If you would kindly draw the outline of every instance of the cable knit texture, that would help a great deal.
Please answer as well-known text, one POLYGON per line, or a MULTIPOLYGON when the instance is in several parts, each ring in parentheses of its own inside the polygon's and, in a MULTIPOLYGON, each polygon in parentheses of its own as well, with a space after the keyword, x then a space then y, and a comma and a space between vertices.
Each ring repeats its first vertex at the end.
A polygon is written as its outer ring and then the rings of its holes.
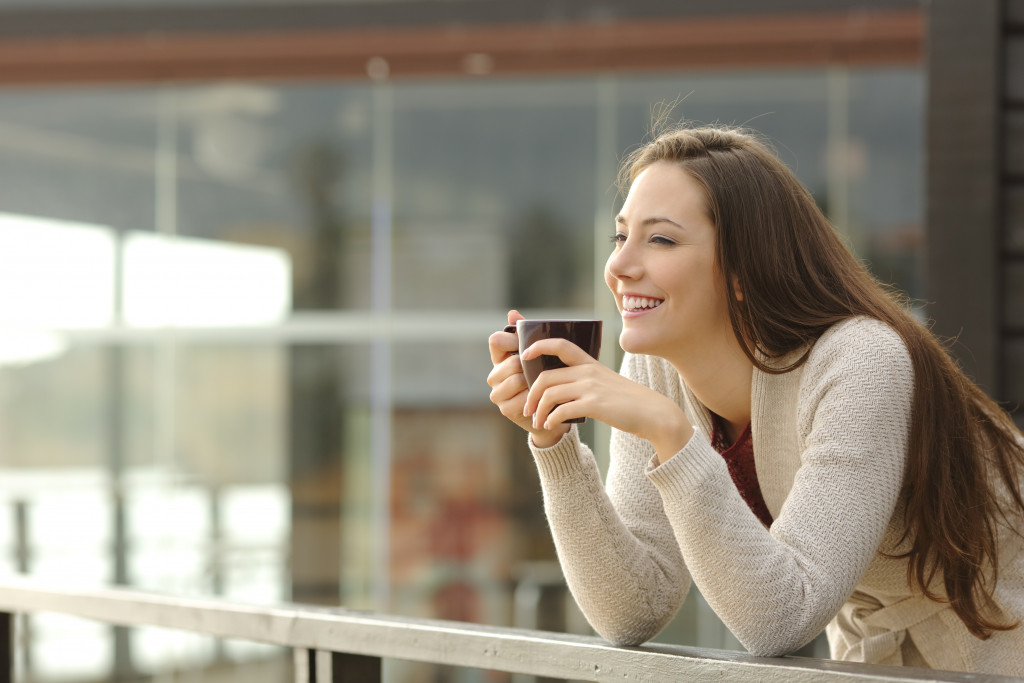
MULTIPOLYGON (((766 529, 739 494, 721 455, 710 446, 711 416, 682 383, 672 366, 659 358, 626 354, 622 374, 676 400, 695 427, 695 434, 679 453, 659 467, 649 442, 613 429, 607 486, 603 485, 591 451, 580 442, 575 427, 552 449, 532 449, 540 471, 546 510, 565 577, 577 602, 596 631, 615 645, 636 645, 654 637, 678 611, 693 580, 716 613, 750 652, 764 656, 784 655, 806 644, 826 627, 834 658, 1024 676, 1024 627, 995 634, 985 642, 970 635, 951 609, 912 593, 906 581, 906 562, 884 556, 898 550, 903 528, 897 506, 908 441, 913 385, 912 364, 898 334, 879 321, 857 317, 834 326, 818 340, 804 366, 779 376, 754 370, 751 425, 757 474, 773 524, 766 529)), ((1010 620, 1024 619, 1024 556, 1021 539, 1009 531, 1001 536, 998 603, 1010 620)))

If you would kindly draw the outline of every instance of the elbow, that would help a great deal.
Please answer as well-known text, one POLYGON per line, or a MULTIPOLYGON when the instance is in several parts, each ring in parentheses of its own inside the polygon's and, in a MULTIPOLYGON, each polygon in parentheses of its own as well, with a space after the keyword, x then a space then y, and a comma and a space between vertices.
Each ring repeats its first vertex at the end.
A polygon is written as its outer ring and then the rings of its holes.
POLYGON ((750 646, 745 646, 749 653, 757 657, 770 658, 783 657, 799 649, 800 645, 792 647, 784 645, 771 643, 764 643, 750 646))
POLYGON ((656 637, 671 620, 675 612, 664 614, 645 614, 637 612, 626 618, 621 618, 613 620, 605 620, 597 624, 591 619, 591 624, 597 634, 614 646, 619 647, 633 647, 641 645, 656 637))
POLYGON ((649 591, 623 591, 611 589, 600 594, 605 600, 591 602, 582 600, 573 592, 577 604, 590 625, 599 636, 615 647, 636 647, 656 637, 672 620, 686 596, 689 586, 688 576, 661 576, 656 589, 649 591))
POLYGON ((656 633, 649 634, 635 630, 617 629, 612 630, 606 629, 598 631, 599 635, 615 647, 635 647, 644 643, 653 638, 656 633))
POLYGON ((631 647, 636 647, 641 645, 647 640, 627 637, 623 638, 615 637, 606 637, 605 640, 607 640, 609 644, 615 647, 620 647, 624 648, 631 647))
POLYGON ((753 655, 759 657, 771 658, 784 657, 798 650, 813 639, 813 634, 810 638, 804 632, 790 632, 762 633, 756 634, 747 634, 743 636, 736 634, 742 645, 753 655))
POLYGON ((595 623, 591 620, 591 625, 598 634, 612 645, 618 647, 633 647, 641 645, 655 637, 664 627, 665 621, 653 620, 635 619, 619 620, 609 623, 595 623))
POLYGON ((774 610, 776 617, 770 621, 732 620, 725 623, 747 651, 754 656, 768 658, 784 657, 797 651, 812 641, 820 634, 834 614, 830 607, 820 609, 815 601, 806 600, 802 602, 793 602, 788 610, 774 610))

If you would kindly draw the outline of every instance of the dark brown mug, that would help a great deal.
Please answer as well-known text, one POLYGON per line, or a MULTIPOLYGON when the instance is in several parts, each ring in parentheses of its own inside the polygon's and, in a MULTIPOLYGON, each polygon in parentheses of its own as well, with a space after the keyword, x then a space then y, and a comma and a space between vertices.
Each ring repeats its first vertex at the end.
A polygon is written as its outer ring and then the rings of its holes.
MULTIPOLYGON (((565 338, 582 349, 595 359, 599 358, 602 336, 602 320, 565 320, 557 319, 537 320, 525 319, 517 321, 516 325, 505 326, 504 331, 517 334, 520 354, 537 341, 548 338, 565 338)), ((567 367, 557 356, 542 355, 522 362, 523 370, 528 386, 531 386, 542 371, 567 367)), ((583 423, 586 419, 581 417, 565 420, 569 423, 583 423)))

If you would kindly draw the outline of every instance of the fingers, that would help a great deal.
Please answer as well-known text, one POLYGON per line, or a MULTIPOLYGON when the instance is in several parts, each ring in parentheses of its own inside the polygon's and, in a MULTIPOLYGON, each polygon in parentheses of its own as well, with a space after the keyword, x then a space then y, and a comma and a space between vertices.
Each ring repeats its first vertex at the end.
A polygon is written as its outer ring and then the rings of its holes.
POLYGON ((497 364, 492 368, 487 377, 487 384, 494 389, 509 378, 517 375, 521 377, 525 387, 525 376, 523 376, 521 365, 517 357, 510 356, 497 364))
POLYGON ((522 354, 522 360, 528 360, 543 355, 557 356, 567 367, 597 361, 584 350, 567 339, 553 337, 540 340, 530 345, 522 354))
MULTIPOLYGON (((563 420, 584 415, 578 414, 561 416, 569 409, 557 405, 546 399, 537 421, 547 420, 551 428, 535 426, 526 407, 530 391, 523 373, 521 361, 518 355, 519 341, 515 333, 502 330, 491 334, 488 339, 489 350, 493 367, 487 377, 487 382, 491 389, 489 398, 504 416, 531 433, 535 443, 544 447, 555 444, 567 430, 569 425, 560 424, 563 420)), ((535 350, 531 357, 542 355, 558 356, 566 365, 578 365, 594 359, 567 340, 553 339, 534 344, 535 350)), ((512 326, 525 317, 515 310, 510 310, 507 315, 508 324, 512 326)), ((551 394, 552 399, 567 390, 561 389, 551 394)), ((541 389, 538 398, 544 393, 541 389)))
MULTIPOLYGON (((509 355, 518 353, 518 339, 516 335, 510 332, 498 331, 490 335, 488 342, 492 365, 497 365, 506 359, 509 355)), ((517 320, 525 318, 516 310, 510 310, 507 315, 508 325, 514 325, 517 320)))
POLYGON ((569 367, 542 372, 528 392, 523 408, 524 414, 530 417, 532 426, 536 429, 547 429, 567 419, 590 416, 588 409, 581 400, 595 391, 589 368, 569 367))
POLYGON ((507 418, 524 426, 531 422, 523 415, 523 408, 527 393, 526 383, 521 372, 507 378, 492 388, 489 399, 498 407, 500 412, 507 418))
POLYGON ((548 390, 542 397, 538 404, 536 411, 530 417, 532 428, 540 430, 550 430, 569 419, 588 416, 579 394, 567 392, 571 385, 562 385, 548 390))
POLYGON ((499 331, 491 334, 488 339, 488 343, 492 364, 495 366, 507 359, 509 356, 518 352, 518 339, 515 334, 509 332, 499 331))
POLYGON ((491 389, 489 400, 498 407, 501 414, 525 429, 529 428, 530 420, 524 416, 523 412, 528 389, 526 381, 517 357, 511 356, 493 367, 487 378, 487 382, 491 389))
POLYGON ((568 367, 541 372, 528 394, 523 408, 526 415, 532 418, 531 423, 534 429, 551 429, 568 419, 592 416, 579 399, 585 395, 586 386, 582 383, 588 375, 589 370, 596 366, 604 368, 585 351, 568 340, 560 338, 548 338, 534 343, 524 351, 520 357, 521 362, 543 356, 556 356, 568 367))

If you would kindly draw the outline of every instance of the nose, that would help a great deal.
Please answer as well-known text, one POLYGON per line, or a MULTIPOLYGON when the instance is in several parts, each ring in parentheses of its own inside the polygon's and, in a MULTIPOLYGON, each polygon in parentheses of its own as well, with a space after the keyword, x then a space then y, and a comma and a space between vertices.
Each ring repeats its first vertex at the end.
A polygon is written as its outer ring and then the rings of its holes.
POLYGON ((606 263, 606 277, 611 285, 611 280, 637 280, 642 276, 643 270, 642 262, 639 257, 638 250, 628 237, 624 242, 620 243, 616 249, 611 253, 606 263))

